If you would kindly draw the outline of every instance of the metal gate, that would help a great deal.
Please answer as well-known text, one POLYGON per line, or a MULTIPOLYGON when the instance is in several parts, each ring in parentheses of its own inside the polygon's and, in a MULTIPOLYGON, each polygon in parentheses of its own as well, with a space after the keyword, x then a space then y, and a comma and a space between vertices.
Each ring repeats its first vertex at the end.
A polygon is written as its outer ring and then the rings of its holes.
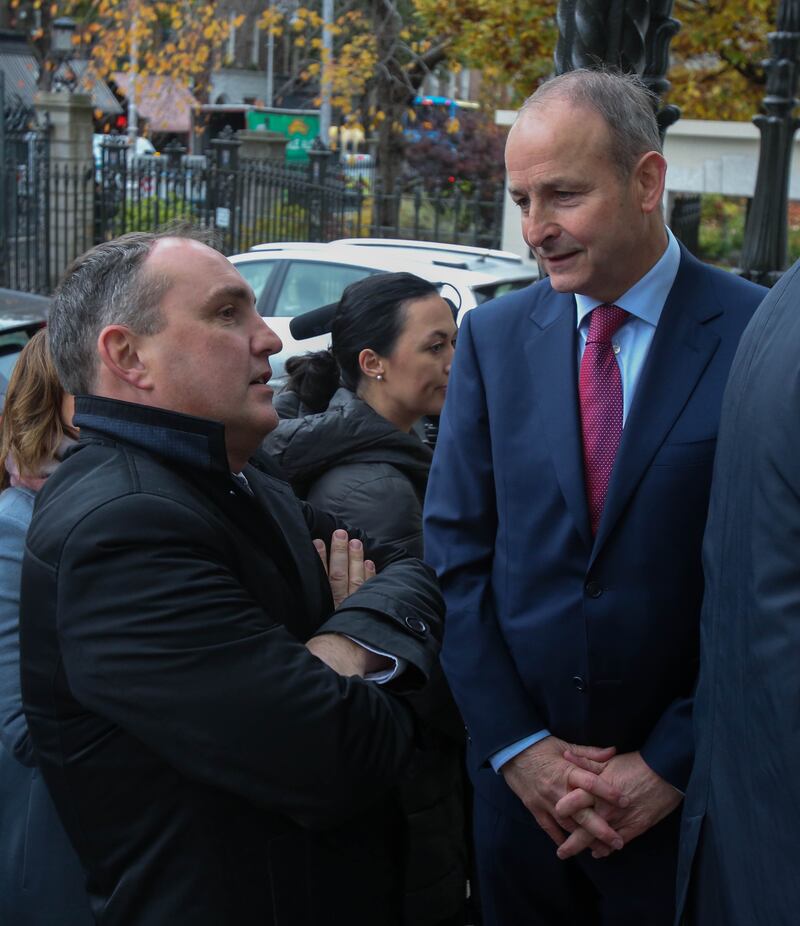
POLYGON ((48 292, 49 236, 48 222, 49 208, 48 160, 49 156, 48 130, 46 125, 36 125, 34 113, 22 104, 16 94, 6 92, 0 71, 0 286, 32 292, 48 292))

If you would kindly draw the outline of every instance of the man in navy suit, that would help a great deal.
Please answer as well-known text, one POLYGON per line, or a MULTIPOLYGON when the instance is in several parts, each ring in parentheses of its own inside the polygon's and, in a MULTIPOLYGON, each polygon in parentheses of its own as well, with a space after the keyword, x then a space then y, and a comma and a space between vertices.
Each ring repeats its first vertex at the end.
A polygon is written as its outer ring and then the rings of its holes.
POLYGON ((724 398, 703 558, 706 587, 701 620, 701 658, 695 709, 696 758, 684 805, 677 882, 678 911, 691 926, 787 926, 799 922, 800 880, 797 874, 796 837, 800 816, 800 726, 798 722, 798 650, 800 646, 800 430, 797 425, 800 412, 800 260, 768 294, 744 335, 732 367, 724 398))
POLYGON ((520 209, 523 233, 550 278, 472 311, 462 325, 426 501, 426 555, 438 571, 448 605, 443 663, 469 732, 479 884, 486 926, 546 924, 668 924, 672 920, 679 809, 692 763, 692 693, 696 676, 698 620, 703 590, 700 553, 722 393, 739 337, 765 291, 730 274, 700 264, 665 229, 662 207, 666 166, 649 95, 637 79, 600 71, 574 71, 546 83, 525 103, 509 136, 506 153, 510 192, 520 209))

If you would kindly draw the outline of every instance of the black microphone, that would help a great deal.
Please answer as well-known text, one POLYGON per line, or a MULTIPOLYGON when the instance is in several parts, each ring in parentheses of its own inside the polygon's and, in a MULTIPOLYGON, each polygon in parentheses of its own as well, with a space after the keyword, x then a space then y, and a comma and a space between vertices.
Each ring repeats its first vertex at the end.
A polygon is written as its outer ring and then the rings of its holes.
POLYGON ((293 338, 301 340, 319 336, 329 333, 335 313, 339 303, 335 302, 293 317, 289 324, 289 329, 293 338))

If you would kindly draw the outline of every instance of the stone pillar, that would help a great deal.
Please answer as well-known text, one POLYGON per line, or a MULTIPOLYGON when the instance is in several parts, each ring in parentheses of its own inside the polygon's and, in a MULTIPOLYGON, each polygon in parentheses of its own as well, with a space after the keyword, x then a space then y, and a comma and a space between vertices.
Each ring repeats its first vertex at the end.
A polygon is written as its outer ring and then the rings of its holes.
POLYGON ((239 155, 242 159, 263 161, 268 160, 278 161, 284 164, 286 157, 286 150, 288 143, 288 138, 280 133, 261 130, 238 130, 235 137, 241 144, 239 155))
POLYGON ((94 165, 92 147, 93 125, 93 110, 90 96, 85 94, 41 91, 35 95, 34 104, 37 116, 49 126, 49 178, 44 190, 46 197, 47 239, 45 248, 48 261, 47 276, 50 288, 54 287, 69 263, 93 245, 94 207, 94 165))

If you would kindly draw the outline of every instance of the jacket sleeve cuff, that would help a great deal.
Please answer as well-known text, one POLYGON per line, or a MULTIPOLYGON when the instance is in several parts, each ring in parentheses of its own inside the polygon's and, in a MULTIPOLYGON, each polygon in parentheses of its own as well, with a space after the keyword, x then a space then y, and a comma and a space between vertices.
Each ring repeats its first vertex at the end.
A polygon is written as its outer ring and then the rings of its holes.
POLYGON ((438 653, 438 644, 425 620, 411 613, 409 618, 416 629, 412 631, 400 625, 396 619, 382 612, 365 609, 340 607, 316 633, 340 633, 353 639, 361 645, 396 659, 404 661, 407 670, 403 673, 403 683, 408 683, 412 687, 419 687, 413 677, 417 674, 408 670, 416 669, 425 682, 430 678, 438 653))
POLYGON ((662 715, 641 749, 642 758, 658 775, 683 794, 687 790, 694 754, 692 723, 692 698, 680 698, 672 702, 662 715))

